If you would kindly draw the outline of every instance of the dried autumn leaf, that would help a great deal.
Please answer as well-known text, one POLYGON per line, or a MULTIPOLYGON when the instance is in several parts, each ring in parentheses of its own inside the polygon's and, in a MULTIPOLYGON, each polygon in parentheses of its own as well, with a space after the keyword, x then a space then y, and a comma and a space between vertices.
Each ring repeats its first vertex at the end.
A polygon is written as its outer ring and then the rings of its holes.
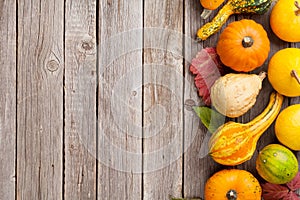
POLYGON ((290 191, 288 195, 281 200, 299 200, 300 199, 298 195, 295 193, 291 191, 290 191))
POLYGON ((289 197, 289 189, 286 187, 281 185, 269 183, 264 183, 266 184, 262 184, 262 191, 263 191, 262 195, 264 200, 281 200, 286 198, 289 197))
POLYGON ((190 70, 196 77, 194 78, 195 86, 196 86, 198 90, 199 96, 201 96, 205 104, 209 106, 211 105, 210 92, 210 88, 219 77, 224 74, 224 71, 220 60, 218 56, 214 47, 208 47, 204 49, 200 50, 194 59, 192 59, 190 70))
POLYGON ((288 188, 292 191, 295 191, 300 188, 300 174, 298 171, 298 173, 293 180, 286 184, 288 188))

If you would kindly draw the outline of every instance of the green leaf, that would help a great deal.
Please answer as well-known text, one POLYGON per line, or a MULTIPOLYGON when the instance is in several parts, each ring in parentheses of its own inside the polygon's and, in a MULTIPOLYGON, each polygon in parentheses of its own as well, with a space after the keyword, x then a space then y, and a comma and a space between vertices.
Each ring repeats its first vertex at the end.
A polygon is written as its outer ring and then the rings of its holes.
POLYGON ((203 106, 199 106, 201 107, 193 107, 194 110, 206 128, 212 133, 214 133, 217 129, 219 127, 224 124, 226 117, 218 112, 210 108, 203 106))

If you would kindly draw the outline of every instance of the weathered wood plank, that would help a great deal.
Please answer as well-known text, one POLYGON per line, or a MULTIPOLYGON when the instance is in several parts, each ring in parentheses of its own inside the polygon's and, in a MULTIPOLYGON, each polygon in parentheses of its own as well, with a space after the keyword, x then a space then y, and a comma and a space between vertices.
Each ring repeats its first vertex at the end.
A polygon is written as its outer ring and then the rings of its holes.
POLYGON ((65 199, 96 199, 96 183, 97 179, 96 172, 96 125, 97 121, 96 116, 96 112, 97 64, 96 26, 96 1, 67 0, 65 7, 65 86, 65 141, 64 192, 65 199))
POLYGON ((0 1, 0 36, 1 34, 0 47, 0 96, 0 158, 1 162, 0 173, 0 195, 2 199, 15 199, 15 191, 16 173, 15 169, 16 153, 16 1, 0 1))
MULTIPOLYGON (((207 179, 215 172, 221 168, 221 166, 212 160, 208 155, 208 141, 211 135, 211 133, 207 130, 191 107, 195 105, 200 106, 204 106, 202 99, 198 96, 198 92, 194 84, 194 75, 190 74, 189 67, 192 60, 202 48, 211 47, 215 47, 217 43, 219 35, 226 26, 225 24, 218 33, 216 33, 204 41, 197 43, 194 39, 198 29, 206 23, 212 20, 220 8, 212 12, 209 18, 205 20, 201 19, 200 15, 203 10, 203 8, 198 0, 193 0, 189 1, 185 1, 185 23, 185 50, 184 54, 185 60, 185 75, 186 79, 184 95, 184 102, 185 106, 184 113, 184 144, 185 148, 184 161, 184 191, 183 193, 184 197, 204 197, 204 187, 207 179)), ((230 17, 227 24, 234 21, 234 17, 230 17)))
POLYGON ((63 34, 63 30, 64 8, 63 1, 58 1, 18 0, 18 38, 17 89, 17 180, 17 199, 62 199, 63 195, 62 189, 63 149, 63 73, 64 69, 63 34))
POLYGON ((123 1, 101 0, 99 6, 99 70, 98 123, 99 127, 98 136, 98 199, 142 199, 142 93, 142 38, 143 34, 142 29, 143 6, 142 1, 137 1, 133 0, 123 1))
POLYGON ((181 196, 182 192, 182 165, 183 137, 183 109, 183 68, 183 1, 177 0, 173 1, 167 0, 163 1, 155 0, 146 0, 144 8, 144 24, 145 28, 144 37, 144 70, 143 74, 144 78, 144 122, 144 135, 143 148, 144 152, 143 161, 144 180, 143 187, 144 200, 159 199, 169 199, 169 196, 181 196))

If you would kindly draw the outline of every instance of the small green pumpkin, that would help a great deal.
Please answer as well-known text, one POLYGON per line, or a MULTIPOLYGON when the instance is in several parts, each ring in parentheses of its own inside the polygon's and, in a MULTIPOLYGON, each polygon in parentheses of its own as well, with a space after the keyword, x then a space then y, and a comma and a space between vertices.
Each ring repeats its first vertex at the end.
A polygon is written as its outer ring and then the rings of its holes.
POLYGON ((276 184, 284 184, 290 181, 297 175, 298 171, 298 161, 296 157, 292 151, 282 145, 278 144, 270 144, 265 147, 260 151, 256 161, 256 168, 258 173, 262 178, 271 183, 276 184))

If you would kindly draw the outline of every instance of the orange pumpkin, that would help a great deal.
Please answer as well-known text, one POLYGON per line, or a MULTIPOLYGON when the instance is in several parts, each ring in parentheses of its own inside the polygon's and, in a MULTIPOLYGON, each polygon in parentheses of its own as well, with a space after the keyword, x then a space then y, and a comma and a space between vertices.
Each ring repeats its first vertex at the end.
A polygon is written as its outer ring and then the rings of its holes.
POLYGON ((241 20, 233 22, 228 25, 221 34, 218 41, 216 50, 223 64, 231 68, 236 71, 243 72, 248 72, 253 70, 261 66, 265 61, 268 57, 270 49, 270 42, 267 33, 261 25, 252 20, 246 19, 241 20))
POLYGON ((300 33, 299 29, 300 25, 300 2, 297 0, 279 0, 275 5, 272 10, 270 17, 270 25, 274 33, 281 39, 288 42, 300 42, 300 33))
POLYGON ((206 9, 213 10, 217 9, 225 0, 200 0, 201 5, 206 9))
POLYGON ((205 200, 261 200, 261 187, 257 179, 249 172, 245 170, 237 169, 224 169, 214 174, 214 175, 209 178, 205 185, 205 200))
POLYGON ((200 2, 204 9, 203 10, 202 15, 201 13, 201 18, 206 19, 208 17, 209 17, 213 10, 217 9, 225 0, 200 0, 200 2))

